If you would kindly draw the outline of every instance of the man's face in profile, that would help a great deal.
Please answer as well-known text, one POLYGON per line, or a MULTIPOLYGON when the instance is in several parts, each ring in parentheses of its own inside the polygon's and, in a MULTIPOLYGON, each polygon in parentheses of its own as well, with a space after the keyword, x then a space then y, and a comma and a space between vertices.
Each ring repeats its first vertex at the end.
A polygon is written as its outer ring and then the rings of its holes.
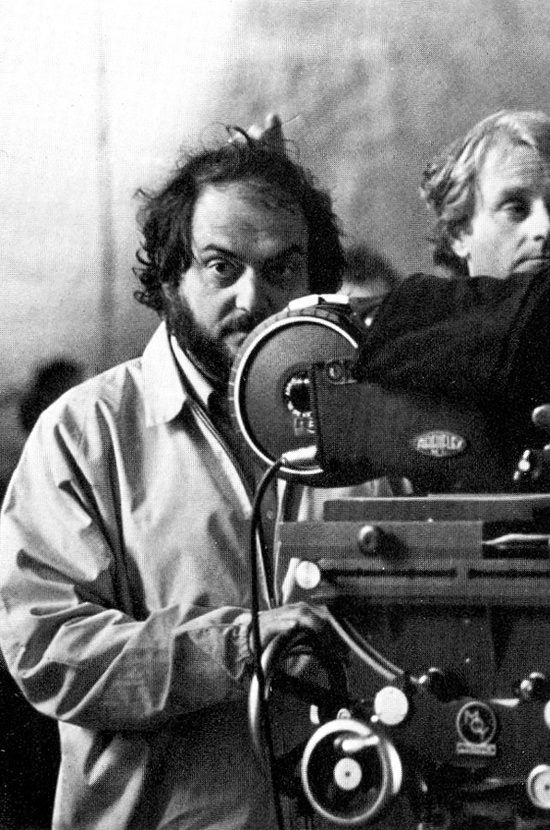
POLYGON ((487 275, 505 279, 515 272, 531 274, 548 264, 550 225, 550 165, 536 150, 524 144, 503 141, 489 150, 480 171, 476 188, 474 213, 468 226, 455 241, 454 252, 466 261, 470 276, 487 275))
POLYGON ((176 289, 165 287, 168 323, 182 347, 214 382, 227 383, 232 362, 241 344, 252 329, 269 316, 281 310, 293 299, 308 293, 308 229, 301 209, 274 194, 266 194, 253 183, 238 182, 221 185, 207 185, 198 198, 194 210, 191 232, 193 260, 176 289))

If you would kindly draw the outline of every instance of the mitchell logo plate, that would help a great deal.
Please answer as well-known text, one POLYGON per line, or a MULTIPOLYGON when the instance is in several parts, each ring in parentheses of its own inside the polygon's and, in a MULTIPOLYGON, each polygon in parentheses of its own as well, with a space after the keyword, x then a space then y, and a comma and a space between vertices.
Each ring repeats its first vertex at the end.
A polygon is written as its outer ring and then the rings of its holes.
POLYGON ((436 458, 445 458, 457 455, 461 453, 466 449, 467 443, 464 437, 446 430, 434 430, 422 433, 413 437, 410 442, 413 449, 421 454, 436 458))
POLYGON ((496 714, 489 705, 481 701, 474 700, 467 703, 459 710, 456 719, 456 729, 460 739, 455 746, 458 755, 472 755, 494 757, 496 753, 496 745, 493 741, 496 735, 498 724, 496 714))

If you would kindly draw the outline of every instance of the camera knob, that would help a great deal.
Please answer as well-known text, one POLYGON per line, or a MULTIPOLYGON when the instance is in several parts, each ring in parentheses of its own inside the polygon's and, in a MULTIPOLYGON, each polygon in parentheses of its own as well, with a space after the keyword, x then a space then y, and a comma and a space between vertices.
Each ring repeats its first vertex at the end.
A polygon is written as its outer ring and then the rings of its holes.
POLYGON ((550 766, 547 764, 540 764, 531 770, 526 782, 527 794, 532 804, 539 809, 546 810, 550 810, 550 766))
POLYGON ((295 576, 296 585, 305 590, 312 590, 318 586, 322 577, 321 570, 315 562, 308 560, 301 560, 296 567, 295 576))
POLYGON ((358 532, 357 537, 357 543, 362 554, 368 556, 375 556, 381 552, 383 541, 383 533, 379 527, 367 524, 362 526, 358 532))
POLYGON ((305 747, 301 762, 301 780, 306 797, 317 813, 329 822, 344 827, 359 826, 364 827, 380 814, 391 800, 400 791, 403 775, 401 759, 392 742, 384 735, 375 733, 367 723, 353 719, 338 719, 323 724, 311 737, 305 747))
POLYGON ((534 408, 531 414, 532 422, 537 428, 543 429, 546 433, 550 435, 550 404, 544 404, 534 408))
POLYGON ((375 714, 380 722, 387 726, 397 726, 403 722, 407 716, 409 711, 409 701, 406 695, 402 690, 395 686, 386 686, 379 690, 375 696, 373 706, 375 714))
POLYGON ((516 691, 518 696, 525 701, 530 700, 543 701, 550 698, 550 684, 545 675, 536 671, 530 673, 528 677, 522 680, 519 684, 516 691))
POLYGON ((447 677, 442 670, 436 667, 430 667, 419 679, 419 684, 424 688, 428 690, 438 699, 443 701, 444 700, 449 699, 449 685, 447 677))

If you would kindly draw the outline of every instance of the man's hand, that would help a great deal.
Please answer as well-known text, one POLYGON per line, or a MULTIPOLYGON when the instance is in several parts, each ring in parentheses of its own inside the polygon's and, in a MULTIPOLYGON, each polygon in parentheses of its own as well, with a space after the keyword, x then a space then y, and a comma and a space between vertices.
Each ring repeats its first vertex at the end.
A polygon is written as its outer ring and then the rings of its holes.
MULTIPOLYGON (((280 634, 285 634, 293 631, 306 630, 318 634, 324 632, 329 636, 334 636, 329 620, 329 613, 325 606, 312 606, 303 602, 299 602, 260 612, 259 617, 259 625, 262 650, 276 637, 280 634)), ((250 646, 254 645, 251 641, 250 646)))

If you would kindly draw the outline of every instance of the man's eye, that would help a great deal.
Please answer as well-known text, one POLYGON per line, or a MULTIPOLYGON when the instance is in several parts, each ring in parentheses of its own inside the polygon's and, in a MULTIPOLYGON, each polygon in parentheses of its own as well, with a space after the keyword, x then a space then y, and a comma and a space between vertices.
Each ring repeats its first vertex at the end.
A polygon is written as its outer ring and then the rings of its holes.
POLYGON ((503 206, 504 211, 513 219, 517 220, 525 218, 529 212, 529 206, 525 200, 518 199, 507 201, 503 206))
POLYGON ((206 266, 208 273, 220 280, 227 281, 238 278, 239 268, 237 264, 225 259, 217 259, 207 262, 206 266))

